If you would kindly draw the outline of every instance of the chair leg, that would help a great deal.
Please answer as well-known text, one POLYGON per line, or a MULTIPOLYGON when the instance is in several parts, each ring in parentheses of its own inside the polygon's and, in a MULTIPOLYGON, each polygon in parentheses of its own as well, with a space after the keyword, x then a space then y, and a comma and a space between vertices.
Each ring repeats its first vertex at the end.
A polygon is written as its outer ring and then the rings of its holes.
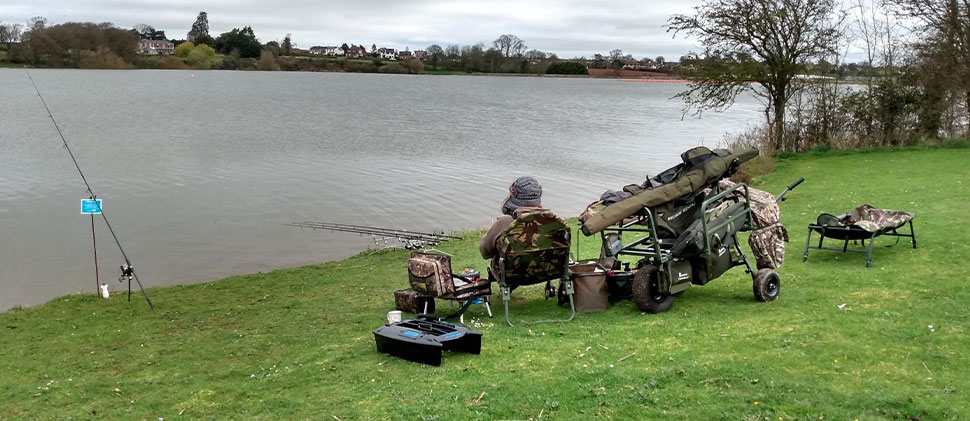
POLYGON ((918 247, 917 246, 915 238, 915 234, 913 226, 912 220, 910 220, 909 223, 911 231, 911 240, 913 248, 915 249, 918 247))
POLYGON ((571 313, 570 317, 565 321, 572 321, 574 318, 576 313, 575 309, 574 300, 573 295, 574 297, 574 289, 572 280, 567 279, 563 281, 565 285, 566 292, 569 299, 571 313))
POLYGON ((511 328, 514 325, 510 322, 509 315, 509 306, 510 296, 511 292, 509 287, 505 286, 500 287, 502 293, 502 297, 504 305, 505 311, 505 318, 507 323, 511 328))
POLYGON ((874 233, 870 239, 870 244, 869 244, 867 257, 866 266, 867 268, 870 267, 872 258, 872 252, 874 241, 876 234, 874 233))
POLYGON ((810 228, 809 227, 806 242, 806 244, 803 256, 803 262, 806 262, 808 258, 810 243, 811 245, 811 239, 812 231, 814 231, 810 228))

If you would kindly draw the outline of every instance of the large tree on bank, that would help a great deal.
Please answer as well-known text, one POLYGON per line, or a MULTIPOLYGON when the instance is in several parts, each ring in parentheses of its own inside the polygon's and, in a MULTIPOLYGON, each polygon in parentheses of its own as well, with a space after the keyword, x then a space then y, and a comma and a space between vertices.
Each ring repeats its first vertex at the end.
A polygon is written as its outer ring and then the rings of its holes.
POLYGON ((186 37, 188 41, 197 45, 200 44, 212 44, 214 40, 209 34, 209 26, 206 11, 200 11, 195 22, 193 23, 191 28, 186 37))
POLYGON ((784 131, 785 112, 788 101, 800 87, 794 80, 810 62, 835 53, 845 15, 837 12, 839 4, 836 0, 710 0, 695 8, 695 15, 675 15, 669 19, 667 28, 676 34, 681 33, 698 39, 704 49, 703 59, 696 60, 691 83, 686 91, 677 96, 684 100, 688 110, 723 109, 730 106, 738 94, 750 91, 764 100, 771 139, 776 150, 785 150, 784 131))
POLYGON ((241 29, 235 28, 228 32, 223 33, 214 40, 214 47, 216 51, 226 55, 233 54, 234 51, 238 52, 239 57, 248 58, 256 58, 261 56, 262 46, 258 41, 251 27, 247 26, 241 29))

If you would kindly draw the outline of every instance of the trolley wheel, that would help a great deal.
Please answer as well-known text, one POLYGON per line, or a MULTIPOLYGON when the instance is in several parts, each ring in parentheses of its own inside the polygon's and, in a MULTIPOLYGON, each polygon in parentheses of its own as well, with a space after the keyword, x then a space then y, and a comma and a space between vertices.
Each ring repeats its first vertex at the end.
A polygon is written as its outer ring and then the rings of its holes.
POLYGON ((674 301, 674 296, 659 291, 658 267, 653 265, 644 265, 636 271, 632 285, 632 290, 634 301, 640 310, 649 313, 661 313, 669 310, 674 301))
POLYGON ((763 269, 760 269, 753 278, 753 292, 756 299, 762 302, 769 302, 777 299, 780 289, 780 279, 778 275, 774 270, 767 268, 763 269))

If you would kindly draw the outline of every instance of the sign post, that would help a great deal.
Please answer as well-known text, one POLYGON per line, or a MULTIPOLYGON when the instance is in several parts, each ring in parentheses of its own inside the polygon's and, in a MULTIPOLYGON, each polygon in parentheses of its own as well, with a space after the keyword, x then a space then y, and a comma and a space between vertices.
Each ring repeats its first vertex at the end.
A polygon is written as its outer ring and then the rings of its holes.
POLYGON ((101 214, 101 208, 102 200, 91 197, 90 199, 81 199, 81 215, 87 214, 90 215, 91 221, 92 238, 94 253, 94 263, 96 279, 96 295, 100 297, 100 285, 98 269, 96 241, 94 221, 94 214, 101 214))

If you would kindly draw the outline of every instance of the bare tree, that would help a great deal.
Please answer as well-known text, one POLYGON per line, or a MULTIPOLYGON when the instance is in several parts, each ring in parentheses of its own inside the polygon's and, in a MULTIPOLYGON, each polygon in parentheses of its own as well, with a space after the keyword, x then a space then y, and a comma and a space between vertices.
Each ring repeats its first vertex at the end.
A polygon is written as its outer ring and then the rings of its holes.
POLYGON ((766 117, 773 146, 779 150, 784 150, 784 127, 786 107, 789 99, 803 85, 791 83, 810 61, 834 53, 845 16, 836 12, 840 3, 835 0, 709 0, 696 8, 694 16, 676 15, 669 19, 667 29, 677 34, 682 32, 691 37, 697 37, 704 49, 704 59, 697 62, 698 72, 686 91, 678 95, 687 104, 685 111, 695 107, 699 112, 705 109, 725 109, 731 105, 738 94, 750 91, 764 100, 766 117))
POLYGON ((503 34, 493 42, 493 47, 501 53, 503 57, 520 56, 528 48, 521 39, 514 35, 510 34, 503 34))
MULTIPOLYGON (((931 85, 930 89, 943 89, 949 97, 947 101, 952 103, 959 102, 962 97, 964 120, 970 122, 970 3, 966 0, 891 0, 905 16, 916 19, 920 24, 916 29, 920 34, 920 39, 915 46, 921 60, 922 70, 927 80, 923 81, 924 85, 931 85)), ((970 124, 968 122, 966 134, 970 137, 970 124)))
POLYGON ((47 18, 41 16, 37 16, 28 20, 26 26, 20 34, 21 42, 27 42, 31 37, 33 33, 38 32, 44 30, 47 26, 47 18))
POLYGON ((536 49, 534 49, 529 51, 526 55, 527 58, 531 61, 536 61, 545 60, 547 57, 547 53, 541 51, 536 49))
POLYGON ((20 24, 4 24, 0 23, 0 43, 7 44, 14 43, 19 41, 22 31, 23 26, 20 24))
POLYGON ((852 7, 854 22, 850 25, 851 33, 861 46, 866 55, 867 64, 871 67, 882 67, 884 76, 895 68, 901 46, 902 35, 900 34, 902 27, 894 15, 888 8, 876 6, 872 0, 856 0, 852 7))
POLYGON ((160 30, 156 30, 153 26, 146 24, 142 23, 137 25, 133 28, 137 35, 143 39, 156 40, 165 40, 166 38, 165 32, 160 30))

